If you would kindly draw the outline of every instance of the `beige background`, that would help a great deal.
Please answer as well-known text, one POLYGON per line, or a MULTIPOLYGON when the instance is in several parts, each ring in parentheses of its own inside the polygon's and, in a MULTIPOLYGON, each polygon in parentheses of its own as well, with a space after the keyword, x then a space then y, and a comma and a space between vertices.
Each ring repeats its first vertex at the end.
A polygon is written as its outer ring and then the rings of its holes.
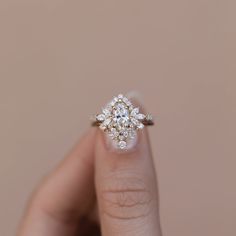
POLYGON ((108 99, 120 92, 125 93, 130 90, 137 90, 141 93, 148 110, 158 117, 157 126, 150 130, 154 155, 158 172, 161 198, 161 216, 164 235, 185 236, 232 236, 236 235, 236 142, 236 80, 236 1, 196 0, 105 0, 101 1, 43 0, 1 0, 0 5, 0 171, 0 236, 13 235, 27 199, 39 180, 54 167, 89 125, 88 117, 99 109, 108 99))

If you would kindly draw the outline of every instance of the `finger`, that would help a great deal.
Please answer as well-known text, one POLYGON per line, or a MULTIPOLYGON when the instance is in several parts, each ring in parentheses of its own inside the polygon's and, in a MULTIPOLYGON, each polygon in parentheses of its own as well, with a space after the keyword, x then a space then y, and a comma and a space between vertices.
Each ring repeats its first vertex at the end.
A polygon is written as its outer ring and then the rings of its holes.
POLYGON ((93 163, 94 151, 95 129, 91 129, 81 140, 77 146, 72 151, 59 166, 56 170, 51 173, 41 185, 34 195, 30 204, 26 215, 23 221, 19 235, 24 236, 35 236, 42 235, 46 236, 73 235, 76 230, 79 218, 85 215, 87 211, 91 208, 95 198, 93 177, 94 169, 93 163))
POLYGON ((161 235, 158 205, 158 194, 155 171, 154 167, 147 132, 148 131, 144 130, 139 132, 137 142, 132 144, 135 145, 129 150, 120 152, 113 148, 112 143, 108 141, 105 135, 102 131, 98 131, 95 149, 95 180, 102 230, 103 236, 130 235, 153 235, 157 236, 161 235))

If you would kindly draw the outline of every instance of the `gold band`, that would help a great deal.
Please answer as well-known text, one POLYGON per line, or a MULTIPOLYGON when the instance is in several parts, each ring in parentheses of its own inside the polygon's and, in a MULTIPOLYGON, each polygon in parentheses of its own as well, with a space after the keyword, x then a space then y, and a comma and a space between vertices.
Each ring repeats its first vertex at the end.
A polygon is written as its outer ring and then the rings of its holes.
MULTIPOLYGON (((153 120, 145 119, 142 121, 141 122, 142 124, 146 126, 153 126, 154 124, 153 120)), ((91 122, 93 123, 90 125, 95 126, 101 126, 99 125, 103 123, 103 122, 96 120, 91 122)))

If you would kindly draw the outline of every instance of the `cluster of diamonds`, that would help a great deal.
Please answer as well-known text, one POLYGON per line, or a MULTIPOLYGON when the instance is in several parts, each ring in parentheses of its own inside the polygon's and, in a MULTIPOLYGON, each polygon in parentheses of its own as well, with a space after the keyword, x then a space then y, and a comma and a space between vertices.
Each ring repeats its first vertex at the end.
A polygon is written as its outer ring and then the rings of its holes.
POLYGON ((96 120, 101 123, 100 126, 101 129, 108 133, 112 140, 114 140, 118 148, 122 149, 126 148, 128 142, 136 137, 138 129, 143 129, 145 125, 141 122, 147 118, 145 114, 139 113, 139 108, 133 106, 129 99, 120 94, 116 97, 114 97, 112 101, 108 103, 106 107, 102 111, 102 113, 96 116, 96 120))

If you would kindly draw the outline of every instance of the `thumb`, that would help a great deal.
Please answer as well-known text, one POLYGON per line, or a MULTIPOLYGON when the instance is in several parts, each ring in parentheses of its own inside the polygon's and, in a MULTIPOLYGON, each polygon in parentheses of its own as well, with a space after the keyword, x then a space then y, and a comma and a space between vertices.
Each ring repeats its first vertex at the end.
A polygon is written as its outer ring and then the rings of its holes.
POLYGON ((155 170, 153 165, 152 156, 146 129, 138 132, 137 140, 129 150, 118 151, 107 138, 106 134, 101 131, 97 133, 95 148, 95 179, 98 202, 102 231, 102 236, 113 236, 120 235, 124 236, 135 235, 153 235, 157 236, 161 235, 158 204, 158 194, 155 170))

